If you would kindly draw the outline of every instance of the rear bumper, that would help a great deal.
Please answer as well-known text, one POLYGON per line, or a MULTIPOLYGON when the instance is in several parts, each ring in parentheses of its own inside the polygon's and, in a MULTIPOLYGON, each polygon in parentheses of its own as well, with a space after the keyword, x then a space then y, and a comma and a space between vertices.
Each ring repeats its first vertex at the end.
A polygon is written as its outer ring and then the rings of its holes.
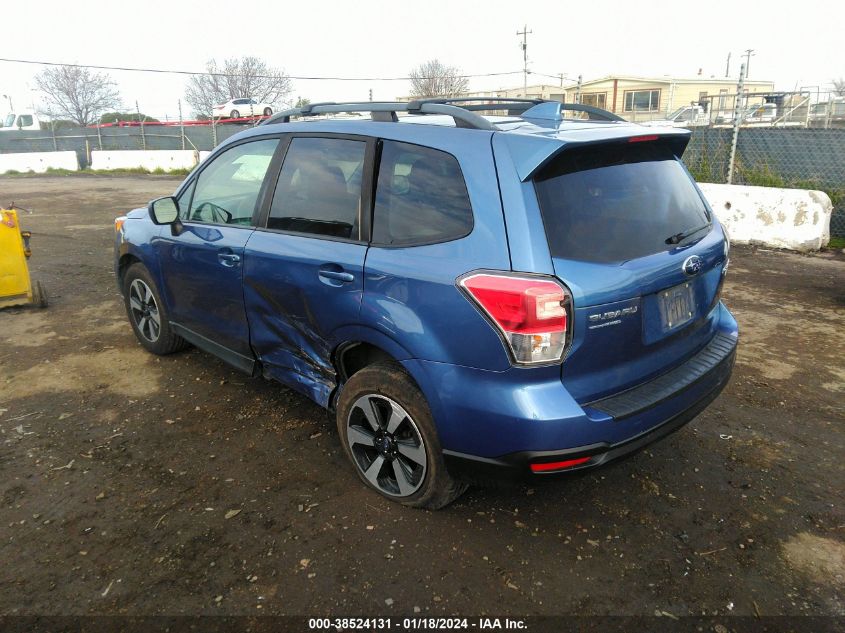
POLYGON ((526 382, 517 369, 504 372, 484 372, 440 364, 433 368, 420 361, 404 362, 426 394, 436 420, 447 467, 455 476, 476 481, 492 479, 535 479, 592 468, 632 453, 678 429, 698 415, 726 386, 733 370, 737 340, 736 322, 724 306, 719 306, 720 313, 715 336, 704 349, 677 368, 631 390, 588 404, 576 404, 560 381, 560 375, 539 373, 526 382), (575 460, 585 460, 565 470, 533 472, 530 465, 575 460))
POLYGON ((709 389, 696 401, 687 408, 654 427, 632 438, 613 444, 604 442, 557 451, 520 451, 492 459, 473 456, 447 451, 443 451, 447 468, 456 477, 470 481, 496 480, 513 480, 546 479, 600 466, 617 459, 630 455, 678 430, 704 410, 721 392, 727 384, 731 375, 735 359, 735 350, 703 379, 708 383, 709 389), (556 471, 532 472, 529 465, 577 460, 588 457, 588 460, 575 466, 556 471))

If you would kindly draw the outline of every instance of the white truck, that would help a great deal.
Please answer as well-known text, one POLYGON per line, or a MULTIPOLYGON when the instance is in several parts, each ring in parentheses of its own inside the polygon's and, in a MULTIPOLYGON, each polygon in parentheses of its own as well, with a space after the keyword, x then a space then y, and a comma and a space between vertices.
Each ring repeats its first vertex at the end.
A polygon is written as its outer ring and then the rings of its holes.
POLYGON ((642 123, 642 125, 652 127, 684 127, 703 126, 709 124, 709 117, 703 106, 699 105, 689 105, 680 108, 670 114, 664 119, 654 120, 642 123))
POLYGON ((41 130, 40 122, 36 113, 29 110, 10 112, 0 119, 0 132, 24 130, 41 130))

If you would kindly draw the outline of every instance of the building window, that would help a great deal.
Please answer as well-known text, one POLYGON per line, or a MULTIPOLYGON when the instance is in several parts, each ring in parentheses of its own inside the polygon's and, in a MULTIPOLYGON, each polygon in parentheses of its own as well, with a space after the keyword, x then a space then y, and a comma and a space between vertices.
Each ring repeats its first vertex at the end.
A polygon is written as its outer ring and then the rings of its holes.
POLYGON ((582 93, 580 96, 580 103, 584 105, 594 106, 599 108, 606 109, 606 101, 607 93, 582 93))
POLYGON ((660 90, 624 91, 624 111, 628 112, 637 111, 655 111, 659 110, 660 94, 660 90))
POLYGON ((726 106, 728 91, 727 89, 720 89, 719 96, 719 110, 725 110, 726 106))

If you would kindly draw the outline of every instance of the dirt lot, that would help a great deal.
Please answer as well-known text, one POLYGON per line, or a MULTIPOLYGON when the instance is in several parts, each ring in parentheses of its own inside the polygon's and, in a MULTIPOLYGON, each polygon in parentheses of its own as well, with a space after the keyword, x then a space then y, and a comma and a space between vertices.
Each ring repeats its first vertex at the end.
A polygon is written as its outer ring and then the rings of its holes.
POLYGON ((162 359, 143 352, 129 329, 112 275, 112 217, 176 188, 177 180, 159 177, 0 177, 0 201, 31 209, 22 224, 33 231, 32 275, 45 283, 53 300, 48 310, 10 309, 0 313, 0 614, 413 614, 610 614, 845 614, 845 257, 831 254, 808 256, 735 247, 724 298, 740 322, 742 340, 732 384, 706 412, 672 437, 627 460, 591 474, 548 485, 502 491, 472 489, 453 506, 436 513, 401 508, 362 488, 340 450, 335 432, 321 409, 277 384, 245 378, 212 357, 194 350, 162 359))

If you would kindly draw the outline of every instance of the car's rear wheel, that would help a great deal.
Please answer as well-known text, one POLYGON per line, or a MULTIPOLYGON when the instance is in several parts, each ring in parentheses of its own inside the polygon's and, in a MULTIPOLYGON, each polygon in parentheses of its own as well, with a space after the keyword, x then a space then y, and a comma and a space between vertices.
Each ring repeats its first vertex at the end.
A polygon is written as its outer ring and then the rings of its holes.
POLYGON ((272 114, 272 110, 270 107, 266 107, 263 111, 264 116, 269 116, 272 114))
POLYGON ((232 110, 230 113, 230 118, 239 118, 240 116, 240 114, 238 110, 232 110))
POLYGON ((174 333, 170 325, 167 313, 155 284, 146 268, 141 263, 135 263, 127 270, 123 282, 125 307, 134 332, 140 343, 149 351, 158 355, 165 355, 184 349, 188 345, 186 341, 174 333))
POLYGON ((423 395, 407 373, 394 363, 378 363, 365 368, 353 375, 345 385, 338 401, 337 416, 338 430, 344 450, 364 483, 386 497, 408 506, 436 509, 446 506, 463 493, 467 486, 452 479, 445 467, 442 452, 428 405, 423 395))

